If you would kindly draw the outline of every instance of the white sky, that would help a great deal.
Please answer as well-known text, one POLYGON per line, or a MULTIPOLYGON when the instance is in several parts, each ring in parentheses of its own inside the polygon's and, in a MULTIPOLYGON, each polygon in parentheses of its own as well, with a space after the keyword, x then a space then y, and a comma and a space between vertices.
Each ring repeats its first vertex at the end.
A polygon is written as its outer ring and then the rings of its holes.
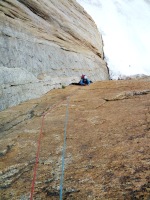
POLYGON ((150 75, 150 0, 77 0, 92 17, 97 25, 102 35, 104 42, 104 51, 108 65, 111 71, 118 76, 119 74, 126 75, 143 74, 150 75))

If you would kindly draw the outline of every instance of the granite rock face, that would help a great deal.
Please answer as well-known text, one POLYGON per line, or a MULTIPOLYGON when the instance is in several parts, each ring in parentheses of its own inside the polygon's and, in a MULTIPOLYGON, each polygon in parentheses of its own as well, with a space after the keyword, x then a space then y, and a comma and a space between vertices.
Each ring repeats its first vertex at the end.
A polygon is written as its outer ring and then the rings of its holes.
POLYGON ((11 106, 17 105, 21 102, 31 99, 39 97, 53 88, 58 88, 71 83, 72 82, 78 82, 82 73, 86 74, 93 82, 99 80, 107 80, 109 76, 105 61, 103 59, 103 44, 102 39, 94 22, 91 18, 75 0, 2 0, 0 3, 0 80, 0 110, 3 110, 11 106))
POLYGON ((91 84, 89 87, 83 87, 71 85, 63 89, 57 89, 51 91, 39 98, 25 102, 13 107, 0 112, 0 200, 30 200, 32 183, 39 140, 41 138, 39 158, 33 199, 44 200, 59 200, 62 159, 62 151, 64 143, 64 125, 66 117, 66 107, 68 102, 68 118, 66 136, 65 168, 63 190, 63 199, 70 200, 150 200, 150 90, 150 81, 142 79, 140 80, 102 81, 91 84), (41 135, 41 128, 44 134, 41 135))

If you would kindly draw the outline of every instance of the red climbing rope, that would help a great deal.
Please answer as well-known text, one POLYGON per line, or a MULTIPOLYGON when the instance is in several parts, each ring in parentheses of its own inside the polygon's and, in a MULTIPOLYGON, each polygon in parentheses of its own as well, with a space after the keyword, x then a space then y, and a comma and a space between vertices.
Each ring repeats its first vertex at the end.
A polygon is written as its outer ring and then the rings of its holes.
POLYGON ((37 170, 39 159, 40 148, 42 136, 43 135, 44 123, 44 117, 59 105, 69 97, 70 97, 75 94, 78 89, 74 91, 71 95, 67 96, 67 98, 63 100, 60 101, 49 109, 47 112, 43 113, 42 118, 42 120, 40 132, 37 144, 37 148, 36 159, 34 168, 33 173, 33 178, 31 186, 30 199, 31 200, 33 200, 34 191, 35 187, 35 183, 36 179, 37 170))
POLYGON ((32 183, 31 187, 31 191, 30 200, 34 199, 33 198, 34 191, 36 178, 37 169, 39 160, 40 147, 42 135, 43 135, 44 121, 45 114, 44 116, 43 114, 42 118, 42 122, 41 126, 40 133, 38 141, 38 146, 36 155, 36 159, 35 163, 34 172, 32 183))
POLYGON ((39 159, 40 148, 42 136, 43 135, 44 123, 44 117, 51 111, 55 108, 61 103, 65 100, 63 100, 59 102, 50 108, 47 112, 43 113, 42 118, 42 120, 40 132, 37 144, 37 149, 36 158, 33 174, 33 178, 31 186, 30 200, 33 200, 33 196, 35 187, 35 183, 36 179, 37 170, 39 159))

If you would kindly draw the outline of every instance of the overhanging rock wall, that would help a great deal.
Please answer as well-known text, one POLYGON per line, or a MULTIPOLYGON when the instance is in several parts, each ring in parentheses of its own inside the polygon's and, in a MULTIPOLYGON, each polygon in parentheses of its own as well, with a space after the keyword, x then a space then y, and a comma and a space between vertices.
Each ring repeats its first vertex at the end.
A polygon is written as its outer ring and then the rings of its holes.
POLYGON ((61 87, 63 85, 67 85, 73 82, 78 82, 82 73, 86 74, 92 81, 103 80, 107 80, 109 76, 105 61, 103 59, 103 46, 101 37, 93 20, 75 0, 8 0, 0 1, 0 82, 0 110, 4 110, 8 107, 19 104, 20 102, 39 97, 43 94, 52 89, 61 87))

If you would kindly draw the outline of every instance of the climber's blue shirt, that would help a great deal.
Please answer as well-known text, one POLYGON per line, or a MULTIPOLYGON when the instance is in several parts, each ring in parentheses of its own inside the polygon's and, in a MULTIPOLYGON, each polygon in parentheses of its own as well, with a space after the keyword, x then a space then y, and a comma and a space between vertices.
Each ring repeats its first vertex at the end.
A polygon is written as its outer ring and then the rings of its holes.
POLYGON ((86 85, 84 84, 89 85, 90 84, 90 80, 86 79, 81 79, 79 83, 81 85, 86 85))

